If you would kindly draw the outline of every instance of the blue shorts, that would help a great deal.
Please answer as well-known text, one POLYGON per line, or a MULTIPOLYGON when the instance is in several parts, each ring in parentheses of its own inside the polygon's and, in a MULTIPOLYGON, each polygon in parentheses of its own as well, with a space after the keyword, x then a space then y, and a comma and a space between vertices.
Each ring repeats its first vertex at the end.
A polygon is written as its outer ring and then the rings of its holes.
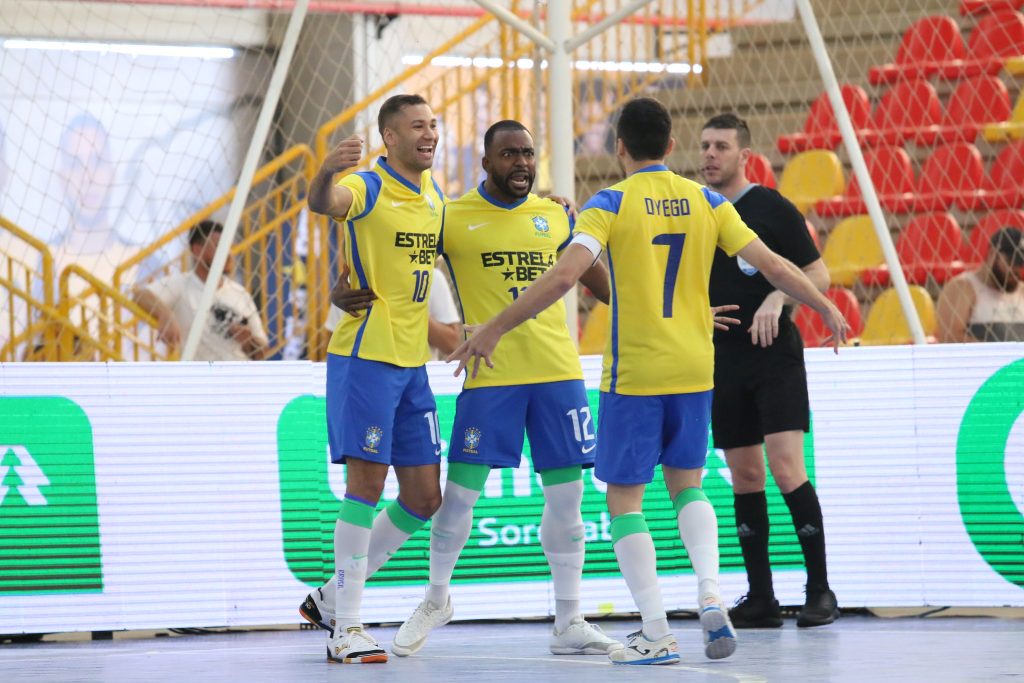
POLYGON ((457 399, 455 416, 448 456, 449 461, 515 468, 520 466, 524 439, 524 428, 529 438, 534 471, 542 471, 576 465, 593 467, 596 445, 595 432, 584 384, 581 380, 564 381, 511 386, 483 387, 463 390, 457 399))
POLYGON ((328 436, 332 463, 342 463, 349 457, 396 466, 414 466, 438 463, 440 459, 436 403, 428 381, 425 367, 405 368, 386 363, 332 354, 327 357, 327 389, 326 393, 328 436))
POLYGON ((698 469, 704 466, 708 450, 711 407, 713 390, 703 392, 649 396, 624 395, 601 392, 599 408, 599 439, 597 452, 595 476, 606 483, 623 485, 646 484, 652 482, 657 464, 680 469, 698 469))

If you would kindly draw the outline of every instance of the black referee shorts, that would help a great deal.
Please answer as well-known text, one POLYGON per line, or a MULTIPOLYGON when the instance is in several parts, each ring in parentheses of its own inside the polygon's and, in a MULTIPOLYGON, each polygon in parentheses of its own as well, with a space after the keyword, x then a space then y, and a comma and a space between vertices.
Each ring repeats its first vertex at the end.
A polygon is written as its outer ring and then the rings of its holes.
POLYGON ((810 431, 810 422, 806 370, 803 363, 782 358, 768 359, 764 362, 727 370, 720 366, 729 360, 720 356, 716 360, 716 372, 712 406, 712 434, 715 447, 721 449, 737 448, 763 443, 765 434, 796 430, 810 431))

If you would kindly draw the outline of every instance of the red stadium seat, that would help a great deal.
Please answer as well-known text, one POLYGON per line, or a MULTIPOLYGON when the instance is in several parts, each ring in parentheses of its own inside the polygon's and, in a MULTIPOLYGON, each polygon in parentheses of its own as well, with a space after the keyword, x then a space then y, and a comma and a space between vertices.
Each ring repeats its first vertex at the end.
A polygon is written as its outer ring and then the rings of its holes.
POLYGON ((1001 79, 995 76, 983 75, 962 82, 956 87, 949 100, 941 126, 936 128, 934 134, 929 131, 922 135, 915 136, 915 141, 919 144, 927 144, 929 140, 933 142, 949 142, 960 141, 973 142, 985 124, 1000 123, 1009 120, 1011 109, 1009 92, 1001 79))
MULTIPOLYGON (((897 239, 896 250, 907 281, 912 284, 925 284, 930 277, 941 284, 965 270, 965 246, 961 229, 955 218, 945 211, 915 215, 897 239)), ((890 278, 888 268, 883 266, 862 272, 861 280, 866 284, 888 286, 890 278)))
POLYGON ((972 267, 978 265, 984 260, 988 253, 990 236, 1002 227, 1015 227, 1024 231, 1024 211, 1017 209, 994 211, 987 214, 971 229, 965 253, 965 261, 972 267))
POLYGON ((960 5, 960 14, 965 16, 970 15, 981 15, 997 11, 1018 10, 1024 7, 1024 0, 961 0, 960 5))
POLYGON ((869 82, 874 85, 889 84, 902 79, 926 78, 939 72, 941 64, 965 59, 967 53, 959 27, 955 20, 948 16, 927 16, 911 25, 903 35, 894 63, 870 67, 868 74, 869 82))
MULTIPOLYGON (((806 347, 819 347, 825 344, 831 333, 822 321, 820 316, 806 305, 802 305, 797 308, 794 320, 800 332, 806 347)), ((859 336, 863 328, 862 316, 859 303, 851 290, 841 287, 831 287, 825 294, 837 306, 851 327, 850 337, 855 338, 859 336)))
POLYGON ((933 211, 944 210, 955 203, 961 206, 976 203, 985 178, 984 164, 981 154, 973 144, 964 142, 938 146, 924 163, 918 180, 914 206, 914 211, 933 211))
POLYGON ((984 179, 980 190, 972 195, 963 197, 956 204, 965 210, 1018 208, 1024 203, 1024 189, 1021 184, 1024 177, 1024 140, 1017 140, 1004 147, 993 161, 988 174, 984 179))
POLYGON ((934 144, 938 134, 938 127, 942 124, 943 112, 941 103, 934 87, 926 81, 920 80, 899 82, 883 95, 867 127, 858 131, 859 136, 865 145, 900 145, 911 139, 919 144, 934 144))
POLYGON ((749 181, 773 189, 777 187, 777 181, 770 161, 763 155, 753 152, 746 165, 746 176, 749 181))
MULTIPOLYGON (((914 195, 915 187, 914 175, 909 156, 904 148, 887 146, 867 150, 865 154, 866 165, 882 206, 893 213, 906 213, 914 210, 916 204, 914 195)), ((819 215, 829 217, 850 216, 868 212, 855 177, 843 195, 818 202, 814 209, 819 215)))
MULTIPOLYGON (((812 104, 804 123, 802 132, 782 135, 777 140, 777 149, 784 154, 796 153, 810 149, 834 149, 841 139, 833 110, 827 94, 823 92, 812 104)), ((850 117, 855 130, 869 126, 870 110, 870 101, 864 90, 858 86, 851 84, 846 84, 841 87, 842 98, 850 117)))
POLYGON ((939 72, 943 78, 950 79, 964 78, 984 74, 995 75, 1001 70, 1008 59, 1021 57, 1024 53, 1024 16, 1015 11, 1003 11, 987 14, 981 19, 969 38, 966 58, 950 60, 942 64, 939 72))

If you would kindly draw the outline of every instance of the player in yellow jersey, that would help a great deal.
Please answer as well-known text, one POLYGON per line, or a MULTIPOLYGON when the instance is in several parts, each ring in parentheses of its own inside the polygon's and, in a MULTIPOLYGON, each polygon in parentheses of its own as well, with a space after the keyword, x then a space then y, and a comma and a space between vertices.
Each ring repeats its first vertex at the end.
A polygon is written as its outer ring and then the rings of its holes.
POLYGON ((388 154, 371 171, 347 175, 335 184, 334 174, 356 165, 362 154, 362 141, 352 137, 328 155, 310 186, 308 201, 310 209, 346 223, 344 263, 361 288, 375 291, 378 303, 360 317, 344 316, 329 342, 327 366, 327 418, 331 461, 347 464, 346 489, 335 531, 335 576, 328 585, 310 594, 299 610, 309 620, 331 630, 327 651, 328 660, 345 663, 386 662, 387 654, 362 627, 359 613, 364 583, 440 506, 439 467, 440 445, 435 401, 426 377, 428 297, 441 224, 444 196, 429 174, 438 137, 434 113, 419 95, 399 95, 386 100, 378 115, 378 126, 388 154), (389 466, 394 466, 400 487, 398 499, 374 518, 389 466), (334 601, 323 594, 334 590, 334 601), (326 615, 335 611, 333 623, 326 615))
POLYGON ((663 162, 672 148, 671 119, 666 109, 654 99, 640 98, 624 106, 617 125, 617 154, 628 178, 594 196, 582 209, 574 238, 558 262, 502 313, 478 328, 449 359, 460 361, 457 373, 471 365, 477 375, 481 360, 492 367, 500 337, 560 298, 606 249, 612 281, 610 327, 604 359, 595 475, 606 482, 613 545, 619 565, 643 620, 643 628, 630 636, 626 648, 610 653, 614 664, 671 664, 679 661, 678 646, 668 624, 657 579, 654 546, 641 509, 643 492, 659 463, 674 504, 679 530, 698 580, 698 604, 707 657, 715 659, 731 655, 737 642, 718 591, 717 517, 700 486, 708 439, 714 358, 708 288, 711 265, 716 248, 741 257, 759 269, 774 286, 818 311, 834 334, 836 350, 850 329, 839 311, 814 286, 799 269, 770 251, 743 222, 723 196, 670 172, 663 162))
MULTIPOLYGON (((623 646, 583 619, 580 609, 580 590, 584 557, 584 526, 580 508, 583 491, 582 470, 593 466, 596 441, 578 354, 567 327, 565 304, 560 301, 510 333, 497 355, 496 367, 468 380, 459 396, 448 456, 449 465, 442 504, 432 521, 429 583, 425 598, 395 635, 391 652, 407 657, 422 648, 431 629, 449 622, 453 614, 449 587, 453 570, 472 530, 473 508, 492 469, 520 466, 525 431, 529 437, 534 470, 540 474, 545 500, 540 527, 541 544, 553 576, 556 621, 548 647, 553 654, 607 654, 623 646)), ((452 276, 464 320, 470 324, 481 323, 497 314, 554 264, 572 238, 572 222, 562 206, 530 193, 537 170, 533 138, 522 123, 505 119, 490 127, 484 137, 483 167, 488 176, 480 186, 445 207, 441 249, 452 276)), ((582 274, 582 281, 603 301, 608 302, 608 273, 599 262, 582 274)))

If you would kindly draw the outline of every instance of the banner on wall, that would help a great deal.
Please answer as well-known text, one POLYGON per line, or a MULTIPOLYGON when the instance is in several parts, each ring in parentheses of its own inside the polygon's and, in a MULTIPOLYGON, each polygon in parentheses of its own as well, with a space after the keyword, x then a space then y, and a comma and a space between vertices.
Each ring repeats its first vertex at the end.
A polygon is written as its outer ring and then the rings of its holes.
MULTIPOLYGON (((344 468, 328 464, 323 365, 300 362, 245 364, 9 364, 0 366, 0 633, 289 623, 305 593, 332 573, 334 522, 344 486, 344 468)), ((805 438, 805 458, 823 504, 832 584, 843 606, 1024 605, 1024 372, 1024 344, 846 349, 837 357, 824 350, 807 351, 814 430, 805 438)), ((543 498, 539 481, 530 468, 528 443, 520 469, 493 471, 475 511, 473 532, 454 575, 454 598, 459 618, 541 617, 553 613, 553 594, 538 534, 543 498)), ((614 563, 603 484, 587 471, 583 507, 587 548, 582 605, 587 613, 636 610, 614 563)), ((364 621, 402 621, 420 601, 427 574, 429 532, 419 531, 368 584, 363 613, 364 621)), ((697 590, 664 486, 656 479, 644 500, 669 609, 692 609, 697 590)), ((747 590, 734 524, 728 467, 710 444, 704 486, 719 517, 723 591, 729 600, 747 590)), ((778 489, 770 488, 771 550, 777 592, 784 603, 802 604, 804 575, 799 545, 778 489)), ((458 386, 447 365, 430 365, 444 450, 451 432, 458 386)), ((595 426, 600 359, 584 358, 593 420, 584 430, 595 426)), ((390 477, 381 505, 397 495, 397 483, 390 477)))

